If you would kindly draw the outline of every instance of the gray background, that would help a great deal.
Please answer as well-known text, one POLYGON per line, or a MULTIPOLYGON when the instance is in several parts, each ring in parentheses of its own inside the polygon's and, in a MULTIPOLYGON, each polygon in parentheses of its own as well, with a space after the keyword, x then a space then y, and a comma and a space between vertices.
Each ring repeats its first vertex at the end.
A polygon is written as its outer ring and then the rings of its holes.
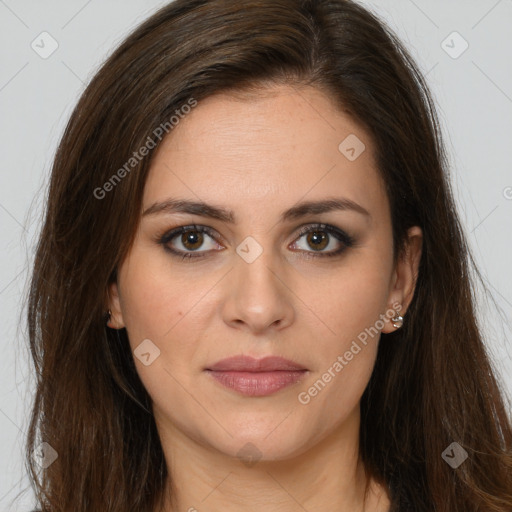
MULTIPOLYGON (((36 234, 41 222, 41 198, 59 137, 77 99, 101 62, 132 28, 166 2, 146 0, 70 1, 0 0, 0 91, 2 162, 0 194, 0 331, 0 511, 31 510, 31 490, 12 503, 17 494, 27 487, 22 452, 34 382, 26 346, 26 329, 20 318, 36 234), (45 31, 58 42, 58 49, 45 60, 30 46, 34 40, 43 52, 40 34, 45 31)), ((462 221, 476 260, 490 289, 497 308, 477 290, 480 305, 479 316, 484 325, 490 351, 508 394, 512 396, 512 355, 510 322, 512 310, 512 272, 510 265, 512 250, 512 175, 510 161, 512 134, 512 0, 435 0, 362 1, 383 17, 405 42, 427 77, 437 102, 452 166, 451 178, 462 221), (470 46, 459 56, 466 44, 470 46)), ((51 39, 45 39, 44 50, 50 49, 51 39)))

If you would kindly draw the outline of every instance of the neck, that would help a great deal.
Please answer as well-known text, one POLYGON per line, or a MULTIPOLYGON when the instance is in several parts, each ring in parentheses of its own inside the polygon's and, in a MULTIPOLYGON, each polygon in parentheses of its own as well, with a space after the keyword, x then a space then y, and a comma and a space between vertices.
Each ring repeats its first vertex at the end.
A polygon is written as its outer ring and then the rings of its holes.
POLYGON ((190 512, 215 511, 232 512, 241 510, 253 512, 267 512, 270 504, 275 512, 295 512, 299 510, 335 510, 340 512, 387 511, 389 502, 386 492, 372 480, 367 479, 359 454, 359 411, 356 412, 340 428, 307 449, 285 460, 267 460, 263 457, 252 462, 229 456, 211 447, 198 443, 173 426, 167 428, 160 434, 170 476, 167 492, 168 498, 163 512, 190 512))

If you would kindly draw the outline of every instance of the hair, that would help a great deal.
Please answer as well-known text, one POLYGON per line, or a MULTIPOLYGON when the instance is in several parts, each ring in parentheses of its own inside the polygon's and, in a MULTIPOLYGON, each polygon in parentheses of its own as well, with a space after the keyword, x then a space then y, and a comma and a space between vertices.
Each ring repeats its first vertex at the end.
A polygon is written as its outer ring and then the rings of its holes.
POLYGON ((366 129, 374 142, 376 163, 390 203, 395 264, 405 251, 408 227, 419 225, 423 232, 423 247, 415 290, 402 330, 381 336, 375 367, 361 401, 360 452, 367 473, 389 488, 393 511, 510 511, 512 507, 512 425, 505 406, 505 391, 501 388, 484 345, 482 330, 476 319, 476 297, 470 272, 482 279, 472 257, 456 211, 448 177, 447 160, 432 96, 415 62, 390 29, 372 13, 349 0, 178 0, 163 7, 134 30, 101 66, 84 91, 67 124, 53 162, 42 229, 38 241, 27 301, 28 339, 37 380, 26 445, 26 465, 42 512, 136 511, 149 512, 162 505, 165 485, 171 481, 153 416, 151 401, 136 371, 126 332, 105 327, 108 289, 132 243, 138 226, 145 182, 156 148, 136 161, 129 160, 151 139, 157 148, 162 139, 155 134, 184 105, 218 93, 259 94, 277 84, 321 89, 338 109, 348 113, 366 129), (43 440, 57 452, 58 458, 42 472, 31 454, 43 440), (440 455, 454 441, 468 452, 468 459, 455 470, 440 455))

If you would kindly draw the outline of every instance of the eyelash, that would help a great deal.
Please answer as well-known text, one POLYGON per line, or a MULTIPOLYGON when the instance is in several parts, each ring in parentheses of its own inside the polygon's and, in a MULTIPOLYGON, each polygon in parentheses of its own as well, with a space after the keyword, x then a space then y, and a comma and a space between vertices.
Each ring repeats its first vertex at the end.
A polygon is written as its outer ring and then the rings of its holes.
MULTIPOLYGON (((166 251, 175 257, 181 257, 181 260, 206 257, 203 255, 210 251, 200 251, 184 252, 173 249, 168 245, 173 239, 180 235, 190 232, 196 232, 205 233, 217 242, 214 230, 206 226, 198 225, 188 225, 173 229, 158 237, 158 243, 162 245, 166 251)), ((342 248, 335 251, 327 252, 303 251, 307 254, 306 258, 329 257, 338 256, 348 248, 355 244, 355 239, 343 231, 333 226, 326 224, 311 224, 302 228, 297 236, 296 240, 309 233, 316 231, 325 232, 331 235, 344 245, 342 248)))

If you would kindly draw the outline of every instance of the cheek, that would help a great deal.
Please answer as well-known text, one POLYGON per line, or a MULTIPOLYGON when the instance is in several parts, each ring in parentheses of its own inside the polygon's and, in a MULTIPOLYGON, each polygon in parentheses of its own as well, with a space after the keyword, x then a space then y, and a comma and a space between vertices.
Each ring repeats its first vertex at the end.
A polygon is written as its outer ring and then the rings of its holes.
POLYGON ((319 417, 324 425, 333 425, 343 421, 355 410, 368 383, 375 363, 380 335, 380 325, 376 324, 380 314, 380 301, 362 295, 340 298, 329 311, 328 324, 335 333, 326 338, 318 339, 316 345, 319 362, 307 383, 299 390, 298 402, 309 409, 310 417, 319 417))
POLYGON ((121 269, 120 276, 123 315, 132 351, 137 352, 137 346, 145 339, 150 339, 158 351, 158 356, 147 366, 134 353, 134 360, 137 372, 153 404, 153 412, 159 425, 167 425, 159 431, 162 435, 177 428, 200 440, 204 437, 205 409, 201 406, 204 398, 196 399, 197 376, 201 369, 200 340, 205 338, 204 332, 206 293, 217 281, 207 277, 195 278, 192 285, 189 273, 170 271, 171 263, 160 257, 150 257, 142 251, 134 252, 121 269))
POLYGON ((389 292, 387 274, 384 268, 375 266, 371 264, 348 266, 336 275, 336 279, 331 280, 325 284, 321 292, 310 293, 308 300, 310 304, 315 304, 315 310, 320 318, 329 328, 331 336, 338 341, 335 345, 338 350, 367 330, 375 326, 381 315, 386 311, 389 292))
POLYGON ((208 289, 208 279, 195 278, 192 283, 187 272, 179 272, 174 268, 166 255, 156 257, 148 251, 138 250, 131 255, 123 265, 120 273, 121 291, 121 305, 126 328, 132 344, 142 337, 157 340, 162 343, 181 329, 183 325, 190 323, 189 316, 208 289))
POLYGON ((212 291, 219 279, 219 275, 195 272, 192 279, 190 272, 176 270, 168 256, 151 254, 143 248, 137 246, 120 269, 120 290, 122 310, 130 345, 134 355, 134 361, 141 380, 149 393, 157 402, 162 401, 187 406, 187 392, 183 397, 184 389, 192 389, 194 376, 200 373, 205 356, 201 352, 201 347, 208 343, 208 328, 216 309, 209 302, 214 295, 212 291), (137 356, 147 344, 149 351, 159 355, 147 367, 137 356))
POLYGON ((381 316, 386 312, 388 294, 386 269, 379 263, 369 260, 365 263, 360 260, 337 274, 336 279, 323 288, 323 292, 310 293, 308 298, 309 304, 316 304, 315 308, 323 324, 328 327, 326 336, 321 336, 316 341, 320 364, 308 382, 300 391, 304 393, 299 402, 305 405, 310 404, 325 421, 338 421, 349 414, 357 405, 371 376, 375 362, 381 330, 383 326, 381 316))

